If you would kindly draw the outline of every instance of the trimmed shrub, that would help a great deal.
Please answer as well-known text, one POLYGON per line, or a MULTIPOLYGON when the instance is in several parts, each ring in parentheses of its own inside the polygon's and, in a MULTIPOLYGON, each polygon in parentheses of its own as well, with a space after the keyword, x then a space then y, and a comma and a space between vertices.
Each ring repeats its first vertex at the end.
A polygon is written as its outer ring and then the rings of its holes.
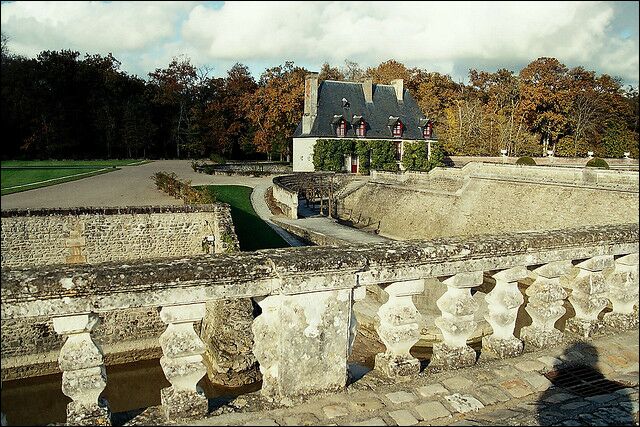
POLYGON ((596 157, 594 157, 587 162, 586 167, 591 167, 609 169, 609 165, 608 164, 604 159, 596 157))
POLYGON ((536 165, 536 163, 534 159, 528 156, 522 156, 524 157, 520 157, 516 162, 517 165, 525 165, 532 166, 536 165))
POLYGON ((176 198, 182 198, 186 205, 195 204, 210 204, 215 202, 215 198, 211 193, 193 188, 190 184, 190 181, 183 182, 178 179, 176 173, 156 172, 151 178, 153 179, 158 189, 176 198))

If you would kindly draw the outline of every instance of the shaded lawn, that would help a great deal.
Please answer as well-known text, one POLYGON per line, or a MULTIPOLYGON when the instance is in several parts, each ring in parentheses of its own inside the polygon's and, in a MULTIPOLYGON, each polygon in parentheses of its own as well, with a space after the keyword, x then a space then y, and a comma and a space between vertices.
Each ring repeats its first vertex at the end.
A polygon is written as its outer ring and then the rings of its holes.
POLYGON ((2 195, 14 193, 76 180, 96 175, 113 171, 118 169, 112 168, 105 169, 99 168, 67 169, 60 168, 52 169, 3 169, 0 171, 1 193, 2 195), (18 188, 9 188, 22 185, 26 185, 18 188), (47 180, 52 180, 54 181, 41 182, 47 180))
POLYGON ((239 241, 241 251, 252 251, 260 249, 290 247, 273 229, 258 216, 251 205, 250 196, 252 192, 252 188, 244 186, 234 185, 212 185, 198 188, 205 188, 214 194, 218 202, 228 203, 231 207, 231 215, 239 241))
POLYGON ((97 167, 120 166, 148 163, 149 161, 141 159, 130 159, 126 160, 37 160, 27 161, 17 160, 1 161, 1 167, 63 167, 67 166, 78 167, 97 167))

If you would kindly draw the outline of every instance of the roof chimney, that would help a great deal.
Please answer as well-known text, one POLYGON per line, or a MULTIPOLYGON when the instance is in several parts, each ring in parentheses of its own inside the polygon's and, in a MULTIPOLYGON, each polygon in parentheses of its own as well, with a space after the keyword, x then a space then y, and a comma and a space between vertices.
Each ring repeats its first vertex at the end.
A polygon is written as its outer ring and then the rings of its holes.
POLYGON ((318 91, 318 73, 311 73, 306 76, 305 81, 304 108, 304 112, 302 120, 302 134, 309 134, 317 115, 318 91))
POLYGON ((367 103, 371 103, 373 102, 372 85, 372 78, 366 78, 362 83, 365 101, 367 103))
POLYGON ((397 101, 402 102, 403 100, 403 90, 404 92, 403 83, 403 79, 394 79, 396 80, 391 80, 391 84, 394 88, 396 93, 397 101))

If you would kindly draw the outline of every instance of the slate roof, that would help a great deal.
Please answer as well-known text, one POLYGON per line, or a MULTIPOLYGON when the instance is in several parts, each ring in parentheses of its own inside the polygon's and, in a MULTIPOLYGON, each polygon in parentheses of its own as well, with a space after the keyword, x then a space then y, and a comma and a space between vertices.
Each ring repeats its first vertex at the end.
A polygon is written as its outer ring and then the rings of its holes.
MULTIPOLYGON (((366 103, 361 83, 335 81, 327 80, 320 83, 318 89, 318 107, 317 116, 313 124, 310 134, 302 135, 302 125, 300 121, 293 137, 336 137, 335 126, 335 116, 343 116, 347 123, 347 129, 346 138, 352 137, 356 138, 355 130, 352 124, 354 115, 361 116, 367 123, 366 139, 392 138, 392 134, 388 125, 390 116, 397 117, 401 120, 405 127, 402 139, 423 139, 422 130, 419 126, 425 117, 408 90, 404 89, 403 102, 398 102, 396 97, 395 88, 390 85, 373 85, 373 103, 366 103), (348 99, 348 107, 343 107, 342 98, 348 99)), ((432 138, 436 138, 435 131, 432 138)))

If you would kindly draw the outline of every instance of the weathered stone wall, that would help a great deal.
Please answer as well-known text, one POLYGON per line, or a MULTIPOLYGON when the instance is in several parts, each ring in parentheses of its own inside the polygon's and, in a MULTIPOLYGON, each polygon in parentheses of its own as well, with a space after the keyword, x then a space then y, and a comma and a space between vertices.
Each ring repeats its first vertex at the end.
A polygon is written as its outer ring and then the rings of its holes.
POLYGON ((2 211, 2 221, 1 242, 2 246, 1 267, 24 267, 57 264, 96 263, 121 260, 146 259, 203 254, 202 238, 214 234, 218 208, 215 204, 196 207, 185 206, 169 207, 151 207, 19 210, 2 211))
POLYGON ((288 218, 294 219, 298 218, 297 214, 298 204, 298 192, 294 190, 290 190, 282 187, 278 185, 273 185, 273 196, 275 200, 276 204, 288 218))
MULTIPOLYGON (((519 157, 487 156, 451 156, 445 158, 445 163, 448 166, 462 167, 467 164, 473 162, 495 163, 502 164, 515 164, 519 157)), ((546 157, 533 157, 537 165, 556 166, 566 166, 583 168, 590 159, 587 157, 546 157)), ((633 169, 637 170, 639 164, 638 159, 612 158, 603 159, 609 164, 610 168, 629 169, 633 169)))
MULTIPOLYGON (((228 204, 217 204, 204 206, 94 208, 2 211, 2 268, 20 268, 56 264, 94 264, 98 262, 161 258, 223 252, 239 250, 228 204), (203 237, 214 236, 213 247, 203 246, 203 237), (75 247, 68 242, 75 242, 75 247)), ((64 341, 53 329, 51 318, 35 318, 16 321, 2 321, 2 380, 59 372, 57 354, 64 341)), ((100 324, 94 330, 96 341, 104 346, 106 363, 121 363, 158 357, 161 353, 158 337, 167 328, 160 320, 157 308, 129 308, 100 314, 100 324)))
POLYGON ((380 234, 401 240, 497 233, 508 231, 546 230, 600 224, 618 224, 638 221, 638 172, 503 165, 470 164, 461 169, 436 169, 428 174, 406 174, 402 175, 378 173, 363 187, 342 200, 340 215, 343 219, 363 218, 370 223, 380 222, 380 234))

